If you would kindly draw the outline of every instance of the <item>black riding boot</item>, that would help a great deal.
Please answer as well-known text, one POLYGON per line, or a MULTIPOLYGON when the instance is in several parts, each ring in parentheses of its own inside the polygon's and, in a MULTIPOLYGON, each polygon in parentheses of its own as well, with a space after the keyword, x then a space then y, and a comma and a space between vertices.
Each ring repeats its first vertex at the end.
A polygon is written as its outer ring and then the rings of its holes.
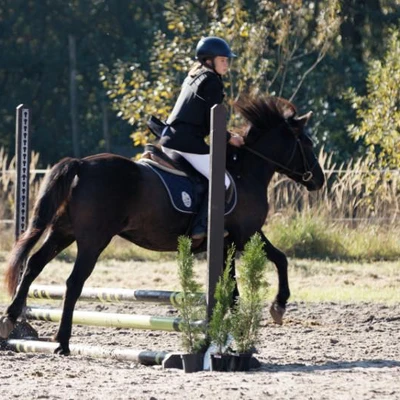
POLYGON ((207 235, 207 231, 208 209, 208 197, 209 196, 205 195, 201 203, 198 211, 194 219, 194 221, 191 235, 192 239, 202 239, 206 237, 207 235))
MULTIPOLYGON (((203 199, 198 212, 195 217, 192 231, 191 235, 192 239, 202 239, 207 236, 208 214, 208 195, 205 195, 203 199)), ((224 237, 228 236, 228 232, 224 229, 224 237)))

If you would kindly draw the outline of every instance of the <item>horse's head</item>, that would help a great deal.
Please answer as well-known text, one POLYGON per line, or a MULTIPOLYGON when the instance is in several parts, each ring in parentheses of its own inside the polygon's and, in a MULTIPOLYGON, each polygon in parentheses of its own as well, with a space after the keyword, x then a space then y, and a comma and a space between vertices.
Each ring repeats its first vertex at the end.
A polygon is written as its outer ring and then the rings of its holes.
POLYGON ((323 172, 313 148, 313 144, 308 132, 307 123, 312 113, 300 117, 296 116, 296 108, 288 101, 278 97, 256 98, 242 97, 236 102, 235 107, 249 123, 245 144, 246 149, 267 162, 277 171, 304 185, 309 191, 320 189, 325 181, 323 172))

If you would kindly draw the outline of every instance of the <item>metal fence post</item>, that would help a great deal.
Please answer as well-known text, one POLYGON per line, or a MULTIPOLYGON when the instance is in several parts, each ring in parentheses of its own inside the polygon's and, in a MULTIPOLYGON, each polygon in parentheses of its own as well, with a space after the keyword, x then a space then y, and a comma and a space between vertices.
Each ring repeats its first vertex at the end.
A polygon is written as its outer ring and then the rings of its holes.
POLYGON ((30 151, 30 131, 31 113, 29 108, 21 103, 16 109, 16 175, 15 198, 15 238, 17 241, 19 237, 26 229, 28 224, 29 212, 29 185, 30 151))

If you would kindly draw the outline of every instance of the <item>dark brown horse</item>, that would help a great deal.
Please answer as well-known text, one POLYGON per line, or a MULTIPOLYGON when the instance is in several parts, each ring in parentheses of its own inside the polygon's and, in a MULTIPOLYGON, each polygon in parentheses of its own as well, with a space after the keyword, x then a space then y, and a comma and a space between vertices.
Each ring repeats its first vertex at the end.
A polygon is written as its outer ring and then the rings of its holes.
MULTIPOLYGON (((53 167, 44 181, 28 228, 15 245, 10 257, 6 274, 6 282, 10 293, 15 295, 5 314, 0 321, 0 337, 7 338, 22 312, 30 285, 49 261, 76 240, 78 252, 72 272, 68 279, 62 317, 55 339, 59 344, 56 353, 69 355, 69 341, 71 336, 73 311, 86 279, 90 276, 100 254, 110 242, 113 236, 118 235, 144 248, 159 251, 175 251, 177 247, 177 238, 188 231, 191 217, 174 209, 160 180, 149 168, 125 158, 110 154, 101 154, 81 159, 65 158, 53 167), (47 235, 39 250, 30 257, 20 285, 17 289, 20 273, 32 249, 45 231, 47 235)), ((238 198, 236 208, 226 217, 225 226, 229 233, 225 243, 227 248, 233 242, 239 252, 255 232, 259 232, 264 240, 267 256, 276 265, 279 278, 279 290, 270 310, 275 322, 281 323, 287 300, 290 296, 287 272, 287 260, 284 254, 275 248, 261 232, 268 210, 267 187, 274 173, 278 171, 303 185, 309 190, 317 190, 323 186, 324 176, 313 150, 312 142, 305 132, 305 126, 309 116, 297 117, 293 104, 279 98, 269 97, 264 99, 243 99, 237 103, 237 109, 248 122, 245 146, 239 149, 228 148, 227 165, 236 183, 238 198)), ((200 243, 193 243, 194 251, 204 248, 200 243)))

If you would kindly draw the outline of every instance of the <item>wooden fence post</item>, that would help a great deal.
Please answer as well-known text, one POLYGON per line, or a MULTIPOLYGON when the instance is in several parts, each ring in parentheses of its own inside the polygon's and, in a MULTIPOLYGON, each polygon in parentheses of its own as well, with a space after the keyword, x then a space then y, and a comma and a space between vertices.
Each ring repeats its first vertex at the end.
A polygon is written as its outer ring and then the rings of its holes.
POLYGON ((225 188, 224 181, 226 158, 226 121, 227 111, 223 104, 215 105, 211 108, 211 126, 210 138, 211 142, 210 159, 210 173, 208 207, 208 220, 207 253, 208 275, 207 300, 207 321, 211 318, 212 313, 215 303, 214 295, 217 282, 223 270, 224 218, 225 196, 225 188))

